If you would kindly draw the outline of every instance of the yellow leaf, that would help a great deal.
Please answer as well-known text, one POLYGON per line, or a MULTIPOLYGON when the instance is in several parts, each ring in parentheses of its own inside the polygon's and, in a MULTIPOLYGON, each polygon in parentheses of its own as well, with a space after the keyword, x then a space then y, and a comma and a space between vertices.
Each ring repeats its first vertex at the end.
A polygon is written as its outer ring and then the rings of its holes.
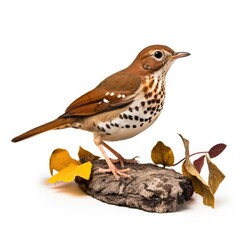
POLYGON ((187 176, 191 181, 195 192, 199 194, 203 197, 203 203, 206 205, 214 207, 214 195, 211 189, 201 176, 190 160, 189 149, 189 142, 188 140, 184 138, 179 134, 183 141, 185 149, 185 155, 186 159, 183 164, 182 167, 182 169, 183 175, 187 176))
POLYGON ((225 175, 219 170, 215 164, 213 164, 209 156, 207 154, 206 156, 207 162, 209 170, 209 173, 208 184, 210 187, 212 192, 215 193, 218 188, 220 184, 223 180, 225 177, 225 175))
POLYGON ((67 167, 70 163, 74 163, 75 164, 80 165, 80 162, 71 158, 67 150, 58 148, 60 149, 53 150, 51 157, 50 158, 49 166, 51 175, 53 174, 53 170, 55 170, 59 171, 67 167))
POLYGON ((93 161, 99 159, 100 157, 95 155, 81 147, 79 147, 79 149, 78 156, 80 160, 83 160, 83 162, 89 161, 93 161))
POLYGON ((172 166, 174 163, 174 155, 170 147, 166 146, 163 142, 159 141, 158 141, 156 145, 154 147, 151 152, 151 156, 152 160, 155 164, 161 164, 165 167, 166 166, 172 166))
POLYGON ((74 180, 76 176, 79 176, 87 180, 90 178, 92 163, 91 162, 87 162, 82 164, 81 165, 73 163, 70 163, 68 166, 61 170, 56 174, 49 179, 48 182, 53 184, 59 181, 70 182, 74 180))

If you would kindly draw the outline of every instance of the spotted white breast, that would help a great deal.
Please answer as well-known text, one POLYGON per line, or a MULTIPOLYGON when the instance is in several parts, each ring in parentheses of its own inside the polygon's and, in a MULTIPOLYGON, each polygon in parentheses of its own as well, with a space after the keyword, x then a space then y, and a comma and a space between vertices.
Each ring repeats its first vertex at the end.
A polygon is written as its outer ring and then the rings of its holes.
MULTIPOLYGON (((108 117, 104 116, 104 121, 99 121, 96 123, 94 123, 94 131, 101 135, 103 140, 111 141, 115 141, 130 138, 138 134, 143 131, 150 126, 156 120, 160 113, 163 107, 165 96, 165 77, 166 73, 162 69, 154 74, 153 74, 146 77, 145 82, 142 89, 139 89, 137 96, 131 104, 119 111, 119 114, 115 118, 109 117, 110 120, 107 120, 108 117)), ((106 115, 107 113, 103 113, 106 115)))

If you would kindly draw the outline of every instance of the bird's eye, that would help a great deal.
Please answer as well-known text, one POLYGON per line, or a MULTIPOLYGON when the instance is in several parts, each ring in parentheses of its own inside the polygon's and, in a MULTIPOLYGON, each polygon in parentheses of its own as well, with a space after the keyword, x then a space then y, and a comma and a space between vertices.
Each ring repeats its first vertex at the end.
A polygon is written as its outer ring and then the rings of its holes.
POLYGON ((154 53, 154 57, 157 59, 161 59, 164 55, 163 52, 158 50, 159 51, 155 51, 154 53))

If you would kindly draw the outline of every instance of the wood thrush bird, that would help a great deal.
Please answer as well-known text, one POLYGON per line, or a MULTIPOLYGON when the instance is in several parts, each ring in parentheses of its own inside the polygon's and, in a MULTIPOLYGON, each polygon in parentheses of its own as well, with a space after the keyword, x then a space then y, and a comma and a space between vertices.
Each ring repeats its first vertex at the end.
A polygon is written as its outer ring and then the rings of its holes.
POLYGON ((165 77, 170 67, 175 60, 190 55, 188 52, 175 52, 169 47, 162 45, 152 45, 144 49, 139 53, 134 61, 126 68, 108 77, 92 90, 83 95, 70 104, 63 115, 52 121, 26 132, 19 136, 15 137, 12 141, 17 142, 46 131, 53 129, 59 129, 71 127, 89 131, 94 133, 94 142, 100 150, 108 165, 109 169, 100 169, 101 172, 112 172, 117 179, 121 176, 130 176, 125 173, 130 169, 118 169, 113 163, 106 153, 104 147, 114 154, 123 168, 125 159, 117 152, 104 142, 107 141, 116 141, 130 138, 140 133, 153 124, 160 114, 163 107, 166 92, 165 87, 165 77))

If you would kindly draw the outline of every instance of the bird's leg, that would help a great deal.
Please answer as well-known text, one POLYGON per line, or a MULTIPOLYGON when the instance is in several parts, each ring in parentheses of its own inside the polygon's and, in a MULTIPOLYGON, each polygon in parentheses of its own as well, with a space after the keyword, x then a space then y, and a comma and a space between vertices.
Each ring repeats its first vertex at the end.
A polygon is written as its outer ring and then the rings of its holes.
POLYGON ((99 171, 99 172, 103 173, 108 172, 112 172, 116 179, 118 180, 119 178, 119 176, 129 177, 129 178, 131 177, 124 172, 127 172, 131 170, 129 168, 125 169, 121 169, 121 170, 116 167, 111 161, 107 155, 102 145, 101 146, 102 142, 100 143, 99 143, 95 141, 95 143, 101 152, 105 159, 107 163, 109 168, 107 169, 100 168, 99 171))
POLYGON ((122 155, 112 148, 107 144, 106 143, 102 141, 102 145, 106 148, 118 158, 116 159, 110 159, 112 163, 115 163, 120 162, 122 168, 124 167, 124 163, 137 163, 136 158, 138 157, 135 157, 131 159, 125 159, 122 155))

